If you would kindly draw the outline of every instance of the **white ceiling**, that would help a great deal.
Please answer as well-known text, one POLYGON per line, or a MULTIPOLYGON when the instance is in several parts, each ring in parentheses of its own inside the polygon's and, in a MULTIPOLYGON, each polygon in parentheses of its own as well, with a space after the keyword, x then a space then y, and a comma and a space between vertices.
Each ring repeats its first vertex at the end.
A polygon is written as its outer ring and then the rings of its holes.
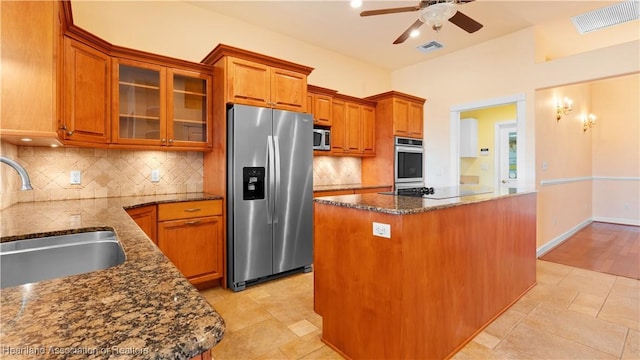
POLYGON ((400 68, 467 47, 513 32, 536 25, 561 21, 570 22, 570 17, 595 9, 616 3, 618 1, 604 1, 584 0, 580 1, 544 0, 531 1, 481 0, 456 6, 459 10, 485 26, 475 33, 469 34, 451 23, 445 23, 441 31, 437 33, 424 24, 421 28, 421 34, 416 38, 409 38, 404 44, 392 45, 393 41, 418 18, 418 12, 400 13, 367 17, 359 17, 360 11, 394 7, 415 6, 419 1, 365 1, 361 9, 352 9, 347 0, 333 1, 314 1, 310 0, 294 1, 195 1, 187 1, 199 7, 254 24, 293 38, 392 70, 400 68), (435 39, 445 47, 429 54, 418 51, 416 47, 435 39))

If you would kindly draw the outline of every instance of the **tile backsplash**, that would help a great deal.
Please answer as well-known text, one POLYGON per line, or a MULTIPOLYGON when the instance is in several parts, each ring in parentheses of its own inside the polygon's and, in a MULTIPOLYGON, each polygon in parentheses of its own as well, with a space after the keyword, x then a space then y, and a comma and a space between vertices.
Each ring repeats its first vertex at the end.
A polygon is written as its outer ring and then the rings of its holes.
MULTIPOLYGON (((141 151, 85 148, 58 148, 18 146, 16 152, 12 153, 12 146, 3 144, 2 151, 20 163, 28 171, 34 191, 17 191, 17 202, 15 189, 19 189, 19 184, 2 183, 2 208, 21 202, 145 195, 151 195, 196 192, 201 192, 203 188, 203 153, 195 152, 141 151), (81 171, 81 185, 70 185, 70 172, 75 170, 81 171), (154 168, 160 171, 160 182, 151 182, 151 172, 154 168)), ((7 171, 3 169, 3 179, 7 171)))
POLYGON ((361 159, 353 157, 342 157, 320 156, 314 157, 313 172, 313 177, 314 185, 332 185, 355 184, 361 183, 361 159))
MULTIPOLYGON (((203 191, 203 154, 198 152, 141 151, 85 148, 58 148, 19 146, 2 142, 1 154, 19 162, 28 171, 34 191, 20 191, 20 180, 15 171, 6 165, 0 166, 0 209, 22 202, 113 197, 199 192, 203 191), (70 185, 70 171, 81 171, 81 185, 70 185), (160 182, 151 182, 151 172, 154 168, 160 171, 160 182)), ((316 156, 313 163, 313 175, 314 185, 329 185, 356 184, 361 182, 361 158, 316 156)))

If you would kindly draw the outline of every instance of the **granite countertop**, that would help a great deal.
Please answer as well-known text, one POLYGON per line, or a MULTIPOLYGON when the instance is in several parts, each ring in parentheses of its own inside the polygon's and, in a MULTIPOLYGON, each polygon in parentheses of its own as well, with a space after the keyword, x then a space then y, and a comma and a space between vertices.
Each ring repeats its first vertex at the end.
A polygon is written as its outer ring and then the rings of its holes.
POLYGON ((127 214, 124 208, 161 203, 223 198, 214 194, 187 194, 19 203, 0 211, 2 241, 10 241, 31 233, 58 234, 85 228, 113 228, 125 251, 126 259, 123 264, 99 271, 1 289, 0 339, 3 359, 20 358, 37 355, 42 358, 157 359, 188 359, 210 349, 222 339, 225 329, 224 320, 152 242, 127 214))
POLYGON ((487 193, 458 197, 454 197, 443 199, 425 199, 417 197, 399 196, 387 194, 371 193, 356 195, 345 195, 314 198, 316 203, 353 208, 357 209, 391 214, 402 215, 414 214, 451 207, 491 200, 504 197, 521 195, 536 192, 532 189, 518 188, 509 193, 509 189, 494 191, 487 193))
POLYGON ((387 185, 383 184, 377 185, 350 184, 339 184, 337 185, 313 185, 313 191, 316 192, 331 191, 350 190, 365 189, 369 189, 383 187, 392 187, 392 185, 387 185))

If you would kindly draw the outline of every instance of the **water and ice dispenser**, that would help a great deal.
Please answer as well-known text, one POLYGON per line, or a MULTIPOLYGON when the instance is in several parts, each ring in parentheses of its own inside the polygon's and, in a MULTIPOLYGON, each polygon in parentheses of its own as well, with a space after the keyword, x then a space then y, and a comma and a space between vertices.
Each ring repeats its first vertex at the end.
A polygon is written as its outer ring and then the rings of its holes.
POLYGON ((243 167, 243 200, 250 200, 265 199, 265 167, 243 167))

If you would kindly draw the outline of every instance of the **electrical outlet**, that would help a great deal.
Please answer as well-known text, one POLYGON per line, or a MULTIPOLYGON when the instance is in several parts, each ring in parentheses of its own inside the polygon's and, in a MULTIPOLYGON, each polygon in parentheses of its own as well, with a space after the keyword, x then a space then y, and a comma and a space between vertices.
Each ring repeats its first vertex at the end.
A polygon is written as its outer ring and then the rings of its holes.
POLYGON ((70 184, 81 184, 81 171, 70 171, 70 184))
POLYGON ((151 181, 154 182, 159 182, 160 180, 160 173, 158 169, 155 169, 151 171, 151 181))
POLYGON ((373 222, 373 235, 375 236, 389 238, 391 237, 391 231, 390 224, 385 224, 381 223, 373 222))

